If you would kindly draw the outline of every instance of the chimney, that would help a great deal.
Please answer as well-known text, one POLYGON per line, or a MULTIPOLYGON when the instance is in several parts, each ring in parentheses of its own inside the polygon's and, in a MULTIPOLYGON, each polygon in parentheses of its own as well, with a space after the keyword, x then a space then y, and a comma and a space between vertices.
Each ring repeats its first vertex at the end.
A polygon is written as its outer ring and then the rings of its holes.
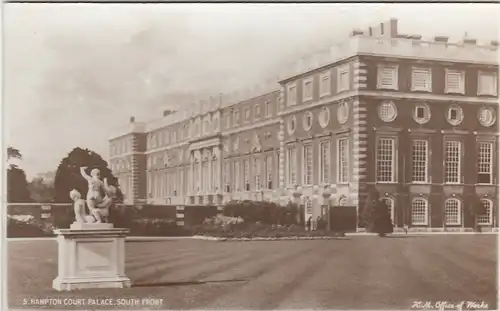
POLYGON ((394 18, 391 18, 389 22, 389 27, 390 27, 389 31, 390 31, 389 35, 391 38, 395 38, 398 37, 398 19, 394 18))
POLYGON ((356 36, 360 36, 364 34, 363 31, 356 29, 354 31, 353 29, 350 35, 352 37, 356 36))
POLYGON ((416 40, 421 40, 422 36, 420 35, 409 35, 408 34, 407 39, 416 40))
POLYGON ((135 117, 133 116, 131 116, 129 120, 130 123, 134 123, 135 121, 135 117))
POLYGON ((463 44, 468 45, 476 45, 477 41, 476 39, 472 38, 464 38, 463 40, 463 44))
POLYGON ((491 46, 496 47, 498 47, 499 43, 497 40, 493 40, 490 42, 491 46))
POLYGON ((435 38, 434 36, 434 41, 436 42, 443 43, 447 43, 449 38, 450 37, 442 36, 436 36, 435 38))
POLYGON ((164 110, 163 113, 164 118, 165 117, 173 113, 172 112, 171 110, 164 110))

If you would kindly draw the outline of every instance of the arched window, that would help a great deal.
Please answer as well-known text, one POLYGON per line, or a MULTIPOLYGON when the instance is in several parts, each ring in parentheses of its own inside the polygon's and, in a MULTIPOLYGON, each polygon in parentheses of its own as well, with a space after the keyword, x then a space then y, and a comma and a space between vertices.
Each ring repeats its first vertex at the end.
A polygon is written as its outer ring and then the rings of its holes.
POLYGON ((391 214, 391 218, 393 225, 396 221, 395 220, 394 201, 395 202, 393 198, 389 197, 385 197, 381 199, 386 203, 389 208, 390 216, 391 214))
POLYGON ((461 223, 461 204, 460 200, 454 198, 450 198, 445 201, 445 221, 446 225, 460 225, 461 223))
POLYGON ((339 206, 346 206, 347 204, 347 198, 344 196, 343 196, 339 198, 339 206))
POLYGON ((313 209, 312 200, 309 199, 309 197, 305 197, 304 204, 306 208, 306 213, 309 215, 313 214, 313 209))
POLYGON ((427 225, 428 223, 428 202, 426 199, 422 198, 416 198, 412 200, 411 213, 411 219, 412 225, 427 225))
POLYGON ((483 203, 486 210, 486 213, 481 215, 478 215, 477 220, 479 225, 492 225, 492 211, 493 203, 491 200, 487 199, 481 199, 480 201, 483 203))

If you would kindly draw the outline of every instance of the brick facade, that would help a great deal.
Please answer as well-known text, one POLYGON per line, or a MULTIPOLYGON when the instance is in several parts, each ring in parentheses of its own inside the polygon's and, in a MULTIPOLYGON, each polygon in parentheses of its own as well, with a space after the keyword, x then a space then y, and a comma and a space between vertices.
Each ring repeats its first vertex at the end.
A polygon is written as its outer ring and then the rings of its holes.
MULTIPOLYGON (((309 215, 316 217, 322 213, 317 202, 324 187, 329 187, 333 204, 356 206, 359 212, 370 189, 377 189, 392 205, 393 220, 396 226, 464 228, 473 226, 468 207, 478 199, 489 200, 492 223, 487 226, 497 226, 498 202, 498 127, 496 117, 498 113, 498 65, 494 56, 496 47, 457 45, 452 53, 444 43, 420 41, 397 33, 397 21, 392 20, 363 33, 358 31, 345 50, 339 49, 330 51, 329 61, 318 61, 278 80, 275 89, 243 100, 227 101, 222 98, 210 101, 188 113, 178 112, 154 123, 146 124, 144 131, 134 134, 130 171, 123 170, 117 164, 126 157, 126 153, 112 156, 111 163, 117 174, 131 174, 133 181, 133 200, 159 204, 209 203, 218 204, 234 199, 271 200, 285 204, 293 199, 292 192, 299 196, 309 215), (487 161, 491 168, 488 184, 478 184, 479 161, 483 171, 487 161), (486 117, 492 124, 482 124, 486 117)), ((110 140, 112 145, 122 138, 110 140)))

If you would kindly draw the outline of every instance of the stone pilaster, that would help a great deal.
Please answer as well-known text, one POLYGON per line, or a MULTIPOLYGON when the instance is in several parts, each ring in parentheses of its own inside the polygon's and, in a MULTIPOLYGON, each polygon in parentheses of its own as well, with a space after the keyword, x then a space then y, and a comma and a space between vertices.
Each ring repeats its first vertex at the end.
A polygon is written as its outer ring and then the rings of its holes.
POLYGON ((365 106, 365 102, 359 100, 359 98, 356 98, 353 103, 353 131, 352 168, 352 182, 350 186, 352 195, 351 201, 357 208, 358 216, 359 214, 359 208, 363 205, 366 194, 367 162, 367 110, 365 106))
POLYGON ((361 61, 357 60, 353 65, 353 75, 354 89, 366 89, 367 87, 367 65, 361 61))

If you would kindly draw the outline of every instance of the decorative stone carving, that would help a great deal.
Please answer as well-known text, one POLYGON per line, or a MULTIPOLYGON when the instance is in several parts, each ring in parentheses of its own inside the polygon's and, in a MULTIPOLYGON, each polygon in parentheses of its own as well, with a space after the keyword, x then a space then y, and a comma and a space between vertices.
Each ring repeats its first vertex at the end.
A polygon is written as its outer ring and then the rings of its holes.
POLYGON ((326 128, 328 125, 330 121, 330 109, 327 107, 323 107, 320 113, 319 114, 318 120, 320 125, 322 128, 326 128))
POLYGON ((252 148, 252 152, 260 152, 261 150, 261 144, 259 136, 257 132, 254 132, 253 135, 252 148))
POLYGON ((479 110, 478 114, 478 118, 481 125, 486 127, 490 127, 491 126, 495 123, 496 119, 496 114, 493 109, 494 108, 485 107, 481 107, 479 110))
POLYGON ((344 124, 347 122, 349 115, 349 107, 347 102, 343 101, 339 103, 337 109, 337 120, 339 123, 340 124, 344 124))

